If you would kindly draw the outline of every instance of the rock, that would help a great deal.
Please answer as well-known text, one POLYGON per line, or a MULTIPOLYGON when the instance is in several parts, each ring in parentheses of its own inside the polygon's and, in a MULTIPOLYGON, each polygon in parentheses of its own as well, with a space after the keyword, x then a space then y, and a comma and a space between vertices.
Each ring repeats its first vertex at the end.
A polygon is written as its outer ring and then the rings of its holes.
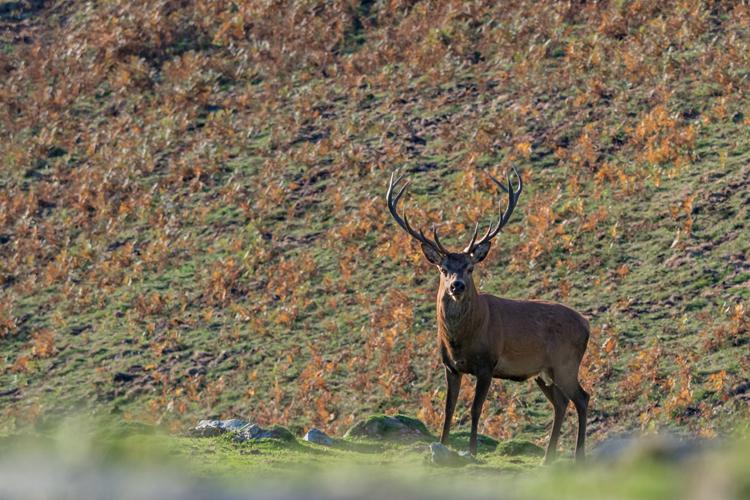
POLYGON ((384 440, 434 439, 422 422, 414 418, 399 414, 394 416, 378 415, 370 417, 366 420, 358 422, 347 431, 344 438, 362 438, 384 440))
MULTIPOLYGON (((468 449, 470 440, 470 431, 455 431, 450 434, 448 444, 455 449, 468 449)), ((478 452, 491 452, 495 451, 499 443, 498 441, 488 436, 482 434, 478 434, 477 437, 478 452)))
POLYGON ((241 442, 264 439, 275 439, 288 442, 295 441, 295 437, 290 431, 283 427, 275 425, 266 429, 242 419, 231 419, 225 420, 212 419, 208 420, 201 420, 198 424, 191 432, 192 435, 198 437, 212 437, 227 433, 233 433, 233 439, 237 442, 241 442))
POLYGON ((234 419, 222 420, 212 419, 210 420, 201 420, 192 431, 191 434, 197 437, 212 437, 231 431, 237 431, 250 424, 246 421, 241 419, 234 419))
POLYGON ((305 435, 303 439, 306 441, 325 446, 334 446, 334 440, 325 433, 316 428, 311 428, 305 435))
POLYGON ((212 437, 226 432, 226 429, 223 428, 220 420, 200 420, 196 427, 192 429, 191 434, 197 437, 212 437))
POLYGON ((259 440, 264 439, 275 439, 286 442, 291 442, 295 441, 294 435, 287 429, 281 426, 275 425, 268 429, 263 428, 255 424, 249 424, 235 432, 233 439, 237 442, 242 442, 259 440))
POLYGON ((429 445, 430 453, 430 460, 432 464, 440 466, 459 467, 472 463, 477 461, 468 452, 458 453, 450 449, 438 442, 434 442, 429 445))
POLYGON ((511 440, 509 441, 499 443, 495 450, 501 454, 511 456, 525 455, 536 456, 544 456, 544 449, 531 442, 522 440, 511 440))
POLYGON ((598 460, 612 462, 635 462, 643 460, 654 460, 670 462, 679 462, 717 444, 710 440, 701 440, 693 438, 683 439, 670 434, 661 434, 649 436, 630 436, 626 435, 609 438, 598 445, 590 454, 598 460))

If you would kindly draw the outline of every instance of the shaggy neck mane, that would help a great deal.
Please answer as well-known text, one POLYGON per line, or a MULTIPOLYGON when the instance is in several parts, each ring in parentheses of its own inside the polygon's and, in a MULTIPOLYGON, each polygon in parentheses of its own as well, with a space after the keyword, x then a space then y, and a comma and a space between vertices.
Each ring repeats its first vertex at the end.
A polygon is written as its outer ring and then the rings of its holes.
POLYGON ((450 338, 457 338, 470 331, 475 319, 473 309, 477 294, 473 284, 469 284, 465 293, 465 297, 459 301, 452 299, 445 289, 441 286, 438 296, 438 319, 442 326, 441 331, 450 338))

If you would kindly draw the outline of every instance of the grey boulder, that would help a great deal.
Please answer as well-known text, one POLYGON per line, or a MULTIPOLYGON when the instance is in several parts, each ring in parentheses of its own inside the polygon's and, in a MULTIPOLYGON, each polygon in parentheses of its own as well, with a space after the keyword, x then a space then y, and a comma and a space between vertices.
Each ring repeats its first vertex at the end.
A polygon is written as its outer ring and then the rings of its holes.
POLYGON ((610 438, 602 442, 590 454, 599 461, 610 462, 635 462, 645 460, 667 462, 680 462, 701 452, 714 447, 719 443, 715 440, 699 439, 692 437, 682 437, 666 433, 646 436, 630 435, 623 435, 610 438))
POLYGON ((192 435, 198 437, 213 437, 228 432, 237 431, 248 425, 247 421, 240 419, 230 419, 226 420, 211 419, 207 420, 201 420, 193 430, 192 428, 192 435))
POLYGON ((380 415, 375 415, 370 417, 365 420, 358 422, 347 431, 343 438, 357 438, 400 441, 435 439, 429 432, 424 423, 415 418, 399 414, 394 416, 380 415))
POLYGON ((325 446, 333 446, 334 442, 333 438, 332 438, 322 431, 316 428, 311 428, 305 435, 303 439, 306 441, 325 446))
POLYGON ((467 452, 457 453, 438 442, 430 443, 430 462, 435 465, 453 467, 460 467, 471 463, 475 463, 477 461, 467 452))
POLYGON ((256 424, 248 424, 243 427, 234 433, 233 441, 240 442, 255 441, 265 439, 274 439, 286 442, 296 441, 294 435, 287 429, 281 426, 275 425, 267 429, 259 426, 256 424))

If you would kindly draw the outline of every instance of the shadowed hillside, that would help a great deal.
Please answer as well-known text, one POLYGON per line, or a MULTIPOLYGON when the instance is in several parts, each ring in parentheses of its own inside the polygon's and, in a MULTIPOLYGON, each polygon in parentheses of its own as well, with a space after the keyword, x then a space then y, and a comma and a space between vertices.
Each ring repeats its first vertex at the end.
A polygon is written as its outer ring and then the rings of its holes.
MULTIPOLYGON (((384 197, 390 171, 402 166, 413 181, 408 208, 417 227, 437 222, 449 245, 464 245, 476 220, 488 225, 503 198, 482 173, 501 175, 513 165, 522 172, 525 188, 516 212, 480 270, 481 289, 505 296, 561 300, 586 314, 594 328, 581 378, 591 394, 590 431, 595 440, 618 430, 668 426, 708 435, 732 429, 748 417, 750 297, 750 108, 750 9, 741 2, 697 1, 574 2, 352 1, 245 2, 164 0, 92 2, 0 2, 0 429, 43 424, 68 411, 111 413, 181 429, 201 417, 242 415, 262 423, 283 422, 295 431, 312 424, 336 433, 364 414, 399 411, 418 415, 435 431, 441 418, 444 387, 434 331, 435 272, 387 214, 384 197)), ((499 439, 522 434, 542 442, 552 421, 552 409, 532 383, 494 383, 481 429, 499 439)), ((470 390, 464 389, 457 420, 466 422, 470 390)))

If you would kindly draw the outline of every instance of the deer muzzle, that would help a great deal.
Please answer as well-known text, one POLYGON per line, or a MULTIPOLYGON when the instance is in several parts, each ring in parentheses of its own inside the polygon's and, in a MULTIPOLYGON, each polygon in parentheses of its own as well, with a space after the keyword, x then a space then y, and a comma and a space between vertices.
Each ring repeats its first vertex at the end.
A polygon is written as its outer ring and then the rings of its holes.
POLYGON ((457 298, 463 295, 466 289, 466 284, 461 280, 454 280, 449 287, 449 292, 452 297, 457 298))

